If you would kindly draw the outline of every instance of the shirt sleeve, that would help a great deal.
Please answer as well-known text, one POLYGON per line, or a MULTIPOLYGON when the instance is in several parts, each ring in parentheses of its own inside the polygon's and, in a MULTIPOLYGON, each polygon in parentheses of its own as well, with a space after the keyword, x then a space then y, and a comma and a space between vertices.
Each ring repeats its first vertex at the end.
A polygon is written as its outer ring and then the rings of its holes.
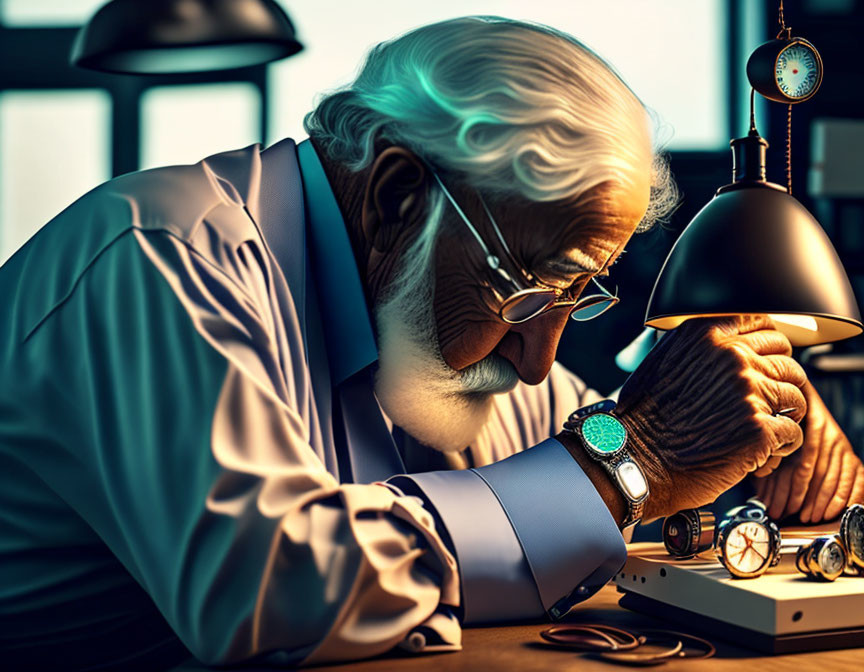
MULTIPOLYGON (((254 658, 277 664, 357 659, 386 652, 445 605, 458 605, 459 591, 455 561, 436 531, 432 515, 416 500, 382 485, 341 485, 327 472, 310 445, 310 401, 303 394, 307 374, 302 353, 286 361, 274 345, 274 328, 250 295, 181 240, 163 231, 129 230, 99 254, 62 303, 28 334, 21 353, 40 392, 39 408, 52 408, 51 439, 30 457, 41 477, 91 526, 149 595, 185 646, 204 664, 227 664, 254 658)), ((243 273, 254 274, 254 262, 243 273)))
POLYGON ((558 433, 570 412, 603 398, 557 362, 544 382, 536 386, 518 385, 511 393, 495 398, 490 419, 471 451, 474 462, 487 466, 461 471, 445 471, 399 476, 388 481, 402 491, 421 497, 440 520, 440 526, 457 558, 463 597, 463 623, 478 623, 508 621, 547 616, 558 619, 576 603, 591 596, 614 576, 626 559, 626 548, 621 534, 606 505, 582 469, 563 446, 550 436, 558 433))
POLYGON ((446 471, 398 476, 387 481, 406 493, 420 496, 436 514, 458 560, 463 600, 463 622, 469 624, 508 621, 547 616, 557 620, 577 603, 593 595, 617 573, 626 560, 626 547, 620 532, 604 501, 569 452, 555 439, 550 440, 485 467, 461 471, 446 471))

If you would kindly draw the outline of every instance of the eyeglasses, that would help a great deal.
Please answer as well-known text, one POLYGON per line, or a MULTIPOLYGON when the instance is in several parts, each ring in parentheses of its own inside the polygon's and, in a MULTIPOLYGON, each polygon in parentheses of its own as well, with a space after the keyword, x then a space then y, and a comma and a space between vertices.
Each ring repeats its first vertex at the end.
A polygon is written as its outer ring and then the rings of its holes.
POLYGON ((516 262, 482 196, 480 201, 510 265, 519 271, 524 283, 511 276, 501 265, 500 258, 491 251, 477 230, 472 224, 437 174, 432 171, 434 177, 447 199, 456 211, 482 249, 495 286, 491 286, 501 302, 497 314, 505 323, 516 324, 525 322, 553 308, 569 306, 571 318, 577 321, 587 321, 597 317, 619 302, 618 296, 609 292, 594 277, 590 278, 599 292, 575 299, 563 289, 545 285, 516 262))

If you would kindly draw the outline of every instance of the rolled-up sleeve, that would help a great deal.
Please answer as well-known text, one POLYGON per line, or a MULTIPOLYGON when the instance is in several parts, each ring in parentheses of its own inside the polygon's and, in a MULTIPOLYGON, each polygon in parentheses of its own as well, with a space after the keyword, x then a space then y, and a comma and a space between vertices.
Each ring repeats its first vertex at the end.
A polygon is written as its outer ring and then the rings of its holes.
POLYGON ((387 651, 446 604, 458 605, 459 589, 454 559, 436 531, 432 515, 414 498, 400 495, 384 485, 341 485, 328 473, 309 443, 315 412, 301 382, 308 376, 301 351, 294 359, 280 359, 271 319, 256 309, 256 300, 170 233, 128 230, 98 256, 62 303, 26 336, 21 364, 31 378, 40 380, 38 404, 54 409, 53 437, 33 453, 31 462, 45 480, 95 531, 150 597, 183 643, 201 662, 226 664, 254 658, 277 664, 358 659, 387 651))
POLYGON ((550 439, 534 447, 484 467, 456 472, 435 472, 396 477, 388 481, 405 492, 422 497, 441 520, 458 561, 462 587, 464 623, 503 621, 548 616, 559 618, 574 604, 589 597, 613 577, 626 560, 626 547, 620 532, 605 503, 581 468, 558 441, 550 439))

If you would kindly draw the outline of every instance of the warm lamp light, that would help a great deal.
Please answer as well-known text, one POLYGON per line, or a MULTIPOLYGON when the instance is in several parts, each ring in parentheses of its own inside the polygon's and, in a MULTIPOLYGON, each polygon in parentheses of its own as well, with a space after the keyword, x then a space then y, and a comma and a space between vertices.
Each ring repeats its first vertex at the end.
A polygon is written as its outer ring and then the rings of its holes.
POLYGON ((734 159, 733 182, 719 189, 714 197, 691 221, 672 248, 656 281, 649 303, 645 324, 663 330, 673 329, 690 318, 750 314, 770 314, 778 328, 796 346, 806 346, 849 338, 864 331, 858 306, 847 275, 829 238, 814 217, 782 187, 765 181, 765 151, 768 145, 753 128, 748 136, 731 141, 734 159))
POLYGON ((293 26, 284 10, 273 0, 111 0, 99 10, 78 33, 70 57, 72 64, 80 67, 110 72, 134 74, 171 74, 223 70, 258 65, 296 54, 303 46, 296 40, 293 26))

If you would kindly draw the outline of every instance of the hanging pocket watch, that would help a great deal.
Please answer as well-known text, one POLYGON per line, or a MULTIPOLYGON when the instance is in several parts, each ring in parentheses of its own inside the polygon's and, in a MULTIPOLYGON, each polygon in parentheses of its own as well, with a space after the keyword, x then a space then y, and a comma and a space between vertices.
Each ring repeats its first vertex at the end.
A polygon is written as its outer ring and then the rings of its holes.
POLYGON ((777 102, 791 104, 806 101, 814 95, 821 85, 823 74, 822 60, 816 48, 804 38, 785 36, 762 44, 750 55, 746 68, 747 75, 752 87, 764 97, 777 102))

